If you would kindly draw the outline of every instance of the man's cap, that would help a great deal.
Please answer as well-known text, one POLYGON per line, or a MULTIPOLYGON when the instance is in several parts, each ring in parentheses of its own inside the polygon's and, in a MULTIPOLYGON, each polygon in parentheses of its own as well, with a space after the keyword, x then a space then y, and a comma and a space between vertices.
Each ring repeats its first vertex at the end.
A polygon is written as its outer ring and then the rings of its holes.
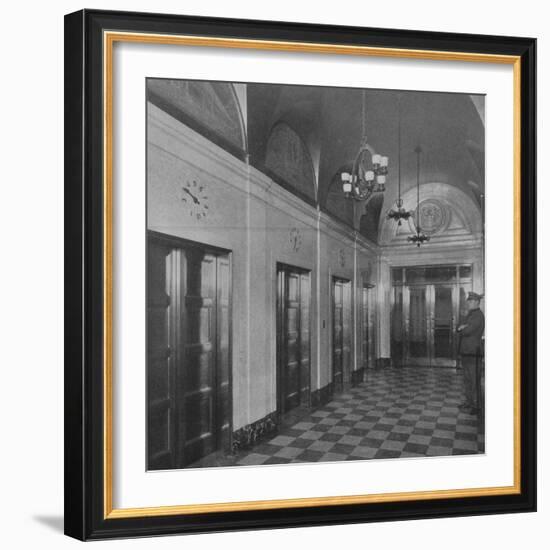
POLYGON ((480 301, 483 297, 484 296, 475 292, 470 291, 468 294, 467 299, 468 300, 473 300, 480 301))

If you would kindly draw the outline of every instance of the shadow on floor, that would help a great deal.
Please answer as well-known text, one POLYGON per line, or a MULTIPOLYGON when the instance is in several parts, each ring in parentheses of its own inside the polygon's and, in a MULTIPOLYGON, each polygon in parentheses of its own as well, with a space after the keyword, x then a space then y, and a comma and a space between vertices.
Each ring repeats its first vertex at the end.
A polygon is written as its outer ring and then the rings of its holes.
POLYGON ((33 520, 47 527, 56 532, 63 533, 64 531, 64 520, 63 516, 38 515, 33 516, 33 520))

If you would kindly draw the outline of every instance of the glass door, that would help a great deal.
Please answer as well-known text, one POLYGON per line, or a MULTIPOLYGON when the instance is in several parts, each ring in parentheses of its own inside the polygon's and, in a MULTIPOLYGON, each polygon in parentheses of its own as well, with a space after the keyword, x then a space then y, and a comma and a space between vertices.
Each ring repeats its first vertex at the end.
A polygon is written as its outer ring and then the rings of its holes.
POLYGON ((404 287, 405 307, 405 330, 406 336, 405 340, 406 348, 406 363, 410 365, 430 365, 430 359, 429 316, 429 289, 427 285, 416 285, 404 287))
POLYGON ((434 366, 456 366, 455 333, 455 322, 458 306, 456 292, 456 285, 441 285, 428 285, 430 307, 431 311, 430 328, 430 350, 431 364, 434 366))
POLYGON ((466 300, 467 293, 472 289, 473 273, 472 265, 466 264, 452 265, 416 266, 392 268, 391 319, 391 352, 393 365, 408 365, 456 367, 457 347, 456 327, 463 322, 467 313, 466 300))
POLYGON ((394 366, 403 365, 405 357, 405 353, 406 333, 404 325, 404 288, 401 286, 394 286, 391 295, 391 352, 392 362, 394 366))
POLYGON ((458 311, 458 298, 455 284, 426 284, 424 285, 414 285, 403 287, 405 322, 405 343, 406 357, 404 364, 424 366, 456 366, 455 331, 455 321, 458 311))

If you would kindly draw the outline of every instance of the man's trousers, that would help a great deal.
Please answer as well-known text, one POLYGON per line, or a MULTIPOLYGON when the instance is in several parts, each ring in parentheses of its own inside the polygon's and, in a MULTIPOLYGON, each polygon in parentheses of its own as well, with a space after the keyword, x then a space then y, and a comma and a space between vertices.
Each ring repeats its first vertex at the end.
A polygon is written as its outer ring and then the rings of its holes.
POLYGON ((480 408, 481 402, 481 359, 479 356, 471 355, 462 355, 461 358, 464 378, 465 400, 465 405, 476 409, 480 408))

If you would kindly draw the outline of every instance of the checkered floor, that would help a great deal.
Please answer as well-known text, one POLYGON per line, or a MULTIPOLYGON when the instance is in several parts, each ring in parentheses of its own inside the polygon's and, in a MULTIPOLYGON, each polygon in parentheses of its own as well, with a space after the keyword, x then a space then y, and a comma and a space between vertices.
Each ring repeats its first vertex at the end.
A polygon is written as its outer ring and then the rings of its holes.
POLYGON ((231 462, 236 465, 251 465, 412 457, 475 454, 485 452, 483 418, 459 412, 458 406, 463 400, 462 376, 453 369, 408 368, 385 369, 369 372, 367 381, 335 396, 333 400, 321 408, 308 412, 295 423, 281 429, 277 436, 234 458, 231 462))

